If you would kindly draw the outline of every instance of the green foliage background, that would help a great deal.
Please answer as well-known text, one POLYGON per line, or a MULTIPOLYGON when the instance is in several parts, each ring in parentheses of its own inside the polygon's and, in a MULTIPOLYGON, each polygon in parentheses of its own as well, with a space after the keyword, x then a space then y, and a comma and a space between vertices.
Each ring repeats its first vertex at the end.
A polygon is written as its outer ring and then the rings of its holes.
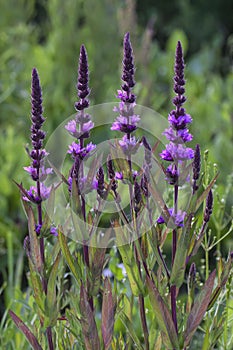
MULTIPOLYGON (((32 0, 0 0, 0 165, 0 270, 1 274, 0 285, 5 289, 4 298, 0 305, 1 314, 15 293, 15 288, 20 289, 24 283, 22 242, 27 230, 26 220, 20 204, 20 197, 13 180, 26 184, 30 182, 22 168, 29 164, 24 148, 29 141, 30 127, 30 84, 32 67, 38 67, 43 91, 47 131, 49 136, 53 129, 75 111, 73 107, 76 97, 77 63, 80 45, 84 43, 88 51, 90 70, 91 104, 95 104, 115 101, 115 93, 120 85, 122 49, 122 39, 125 32, 130 31, 135 56, 138 103, 153 109, 166 117, 171 108, 174 53, 177 40, 181 40, 184 48, 186 61, 187 97, 186 109, 193 117, 192 132, 194 136, 194 143, 200 143, 202 151, 209 148, 209 158, 220 170, 219 183, 219 204, 232 171, 233 115, 233 102, 232 98, 233 84, 232 60, 233 50, 232 5, 230 0, 197 1, 139 0, 99 0, 50 0, 46 1, 32 0)), ((226 211, 229 216, 232 199, 226 198, 226 211)), ((229 237, 228 245, 233 241, 229 237)))

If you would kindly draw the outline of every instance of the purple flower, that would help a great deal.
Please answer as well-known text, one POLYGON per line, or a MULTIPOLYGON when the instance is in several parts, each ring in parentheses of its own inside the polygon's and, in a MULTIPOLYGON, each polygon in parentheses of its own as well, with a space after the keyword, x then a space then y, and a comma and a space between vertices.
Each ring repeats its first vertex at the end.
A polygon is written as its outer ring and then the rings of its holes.
POLYGON ((126 155, 131 155, 136 153, 140 145, 140 144, 136 139, 135 137, 130 137, 132 138, 128 139, 127 135, 124 135, 122 139, 118 141, 123 151, 126 155))
POLYGON ((81 148, 81 145, 76 143, 74 140, 70 146, 69 144, 69 150, 66 152, 69 154, 73 154, 71 155, 75 158, 77 155, 81 160, 85 159, 91 155, 91 152, 97 147, 92 142, 86 145, 86 147, 81 148))
POLYGON ((193 137, 192 136, 188 131, 187 129, 181 129, 176 131, 171 127, 167 128, 169 129, 165 129, 165 132, 164 130, 163 135, 165 135, 167 139, 173 142, 180 143, 184 142, 188 142, 192 140, 193 137))
POLYGON ((70 120, 72 121, 69 121, 65 127, 65 128, 72 136, 76 137, 77 129, 77 124, 75 120, 70 120))
MULTIPOLYGON (((94 177, 90 183, 90 179, 87 178, 87 176, 83 176, 85 177, 80 178, 78 184, 78 186, 80 193, 87 193, 93 190, 97 190, 98 186, 98 180, 95 178, 94 177)), ((68 180, 69 188, 70 193, 72 189, 72 183, 73 179, 72 176, 69 176, 68 180)))
POLYGON ((123 176, 122 172, 116 172, 115 175, 116 179, 119 180, 123 180, 123 176))
POLYGON ((58 236, 57 228, 53 226, 51 226, 50 231, 50 233, 54 236, 58 236))
POLYGON ((31 201, 35 203, 40 203, 40 202, 45 200, 48 199, 51 191, 51 187, 47 187, 43 184, 45 183, 40 183, 40 197, 38 194, 38 188, 35 186, 31 186, 29 190, 25 192, 27 192, 27 196, 23 196, 23 200, 27 201, 31 201))
MULTIPOLYGON (((178 214, 174 214, 174 210, 173 208, 169 208, 168 210, 171 216, 174 221, 175 225, 179 227, 183 227, 184 225, 184 220, 186 213, 186 212, 180 210, 176 213, 178 214)), ((165 223, 163 216, 161 216, 157 219, 157 223, 159 224, 161 224, 165 223)))
POLYGON ((192 119, 190 115, 188 114, 183 114, 185 113, 183 108, 182 107, 179 111, 179 113, 175 110, 171 111, 168 117, 168 120, 171 126, 176 130, 178 130, 186 128, 188 124, 192 122, 192 119))
MULTIPOLYGON (((42 182, 46 180, 47 176, 48 175, 53 173, 53 169, 51 168, 46 168, 43 166, 42 165, 39 171, 39 180, 42 182)), ((29 173, 31 175, 32 179, 36 179, 38 178, 37 173, 37 169, 31 166, 27 167, 22 168, 29 173)))
POLYGON ((182 160, 186 160, 191 159, 194 157, 194 153, 193 149, 185 147, 183 144, 176 144, 172 142, 170 142, 170 143, 166 145, 166 149, 162 151, 162 152, 160 155, 162 159, 169 161, 173 161, 178 160, 178 161, 182 160))
POLYGON ((76 120, 72 120, 68 122, 68 123, 65 127, 66 130, 74 137, 78 139, 79 138, 85 138, 89 137, 89 133, 92 128, 94 127, 94 123, 90 120, 82 124, 82 127, 80 131, 76 128, 78 128, 77 122, 76 120))

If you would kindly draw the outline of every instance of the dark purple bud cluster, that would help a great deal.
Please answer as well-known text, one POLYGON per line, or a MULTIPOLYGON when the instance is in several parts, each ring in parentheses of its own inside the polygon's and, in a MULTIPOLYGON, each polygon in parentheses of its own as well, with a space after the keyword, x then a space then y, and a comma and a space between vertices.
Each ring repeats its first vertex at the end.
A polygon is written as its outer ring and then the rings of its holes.
POLYGON ((108 177, 111 183, 111 190, 113 190, 115 192, 117 188, 117 181, 115 177, 116 175, 115 176, 115 171, 113 166, 113 162, 110 155, 109 154, 107 161, 107 165, 108 177))
POLYGON ((208 194, 206 202, 206 206, 204 216, 204 222, 207 223, 209 222, 211 214, 212 214, 213 204, 213 194, 211 189, 208 194))
POLYGON ((78 96, 81 100, 74 104, 77 111, 80 111, 88 107, 89 107, 89 101, 86 97, 89 95, 88 80, 89 82, 88 67, 88 63, 86 50, 84 45, 82 45, 80 51, 79 63, 78 78, 77 88, 78 92, 78 96))
POLYGON ((97 188, 97 192, 101 198, 104 198, 105 191, 104 180, 104 172, 102 167, 100 167, 97 173, 97 183, 98 181, 97 188))
POLYGON ((142 197, 141 192, 141 188, 137 181, 135 181, 134 184, 134 210, 136 214, 137 215, 140 210, 142 197))
POLYGON ((134 94, 131 93, 131 89, 135 86, 134 75, 135 68, 134 70, 133 52, 131 44, 130 39, 129 33, 126 33, 124 40, 124 49, 123 68, 122 79, 124 83, 123 85, 122 83, 122 90, 126 92, 127 92, 127 96, 123 97, 122 95, 123 101, 123 102, 134 103, 136 99, 134 94))
POLYGON ((143 193, 145 197, 149 197, 150 193, 149 195, 148 184, 148 179, 146 174, 144 172, 141 179, 141 187, 142 193, 143 193))
POLYGON ((195 149, 193 165, 193 192, 194 192, 198 189, 197 180, 199 179, 201 166, 201 161, 200 148, 199 144, 197 144, 195 149))

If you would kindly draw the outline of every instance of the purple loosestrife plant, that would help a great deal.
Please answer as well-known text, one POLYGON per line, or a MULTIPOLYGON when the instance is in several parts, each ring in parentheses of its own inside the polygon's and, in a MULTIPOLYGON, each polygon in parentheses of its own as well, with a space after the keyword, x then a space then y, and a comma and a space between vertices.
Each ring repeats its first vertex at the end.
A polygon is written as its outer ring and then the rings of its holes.
MULTIPOLYGON (((90 136, 90 132, 94 125, 90 115, 84 111, 89 107, 89 102, 88 97, 90 92, 88 84, 89 83, 88 60, 87 53, 84 45, 82 45, 80 49, 77 88, 77 94, 79 99, 75 104, 75 108, 77 112, 75 119, 69 122, 65 127, 68 132, 76 139, 69 147, 68 154, 71 154, 73 161, 73 165, 70 171, 69 179, 68 180, 71 196, 76 196, 72 191, 72 187, 75 186, 81 201, 81 210, 84 222, 87 221, 86 205, 85 194, 95 189, 98 189, 98 194, 102 193, 102 186, 100 190, 99 186, 100 180, 98 182, 93 176, 90 180, 89 176, 84 173, 84 163, 93 153, 96 147, 92 142, 87 143, 85 142, 90 136)), ((83 231, 83 253, 85 265, 89 270, 90 266, 89 248, 86 242, 83 231)), ((93 298, 89 289, 91 284, 87 277, 87 293, 90 307, 93 311, 93 298)))
POLYGON ((128 32, 124 38, 124 53, 123 62, 122 79, 123 83, 120 91, 119 89, 117 97, 122 101, 119 104, 119 106, 114 108, 114 111, 118 113, 118 116, 112 125, 111 130, 119 131, 125 134, 122 139, 119 143, 123 151, 129 158, 132 154, 136 153, 139 146, 139 144, 136 139, 132 134, 137 128, 137 125, 140 120, 140 116, 134 113, 134 108, 136 105, 136 97, 132 90, 135 85, 134 74, 135 69, 134 66, 133 52, 130 40, 130 36, 128 32))
MULTIPOLYGON (((132 135, 136 130, 141 117, 135 113, 136 97, 132 90, 135 85, 134 73, 135 73, 133 53, 132 45, 131 45, 129 33, 126 33, 124 37, 123 59, 122 63, 123 67, 122 72, 122 80, 123 82, 117 96, 120 100, 119 106, 114 108, 114 111, 118 113, 118 116, 112 125, 111 130, 116 131, 114 130, 124 133, 124 135, 118 143, 128 162, 129 176, 130 180, 128 183, 129 190, 130 212, 132 222, 135 229, 135 233, 138 238, 137 218, 139 214, 142 202, 142 191, 147 189, 146 177, 142 178, 142 182, 140 185, 137 180, 138 175, 138 171, 133 170, 132 165, 132 156, 136 154, 142 143, 132 135)), ((149 350, 149 336, 145 310, 144 299, 141 290, 138 296, 141 322, 143 331, 146 350, 149 350)), ((134 255, 138 271, 138 277, 141 278, 141 262, 139 258, 139 254, 138 250, 142 248, 134 246, 134 255)), ((149 145, 144 137, 144 146, 147 152, 145 154, 146 162, 149 168, 150 167, 149 163, 151 162, 150 156, 151 150, 149 145)), ((123 168, 121 180, 124 180, 124 170, 123 168)))
MULTIPOLYGON (((31 186, 29 190, 25 190, 22 185, 18 185, 22 193, 22 199, 26 202, 25 206, 28 216, 29 236, 25 237, 24 246, 28 256, 31 274, 39 274, 39 278, 38 282, 41 286, 34 284, 33 286, 35 295, 37 295, 38 287, 42 291, 46 299, 48 291, 48 282, 46 274, 46 269, 44 239, 42 233, 42 229, 44 224, 43 219, 42 202, 48 199, 51 191, 51 187, 46 187, 44 183, 47 176, 52 173, 52 168, 45 168, 45 159, 48 154, 43 147, 43 143, 46 133, 41 129, 46 119, 43 117, 42 94, 38 73, 35 67, 32 71, 31 96, 31 119, 32 123, 31 130, 31 135, 32 149, 29 154, 31 159, 31 165, 27 167, 24 167, 24 170, 29 173, 32 179, 35 183, 35 186, 31 186), (36 205, 38 215, 34 216, 31 205, 36 205)), ((52 331, 50 324, 45 326, 49 350, 54 350, 52 331)), ((40 346, 34 336, 21 321, 23 325, 21 329, 27 337, 30 342, 38 345, 39 350, 40 346)), ((11 313, 12 318, 16 324, 19 320, 14 313, 11 313)), ((55 234, 56 228, 51 226, 50 231, 51 234, 55 234)), ((40 320, 42 327, 44 323, 44 316, 40 316, 40 320)))
MULTIPOLYGON (((168 119, 170 126, 163 133, 169 141, 165 148, 160 155, 161 159, 171 163, 166 169, 166 180, 170 185, 174 186, 174 207, 168 211, 176 227, 173 230, 172 257, 172 264, 174 263, 177 245, 177 227, 182 226, 186 213, 178 209, 178 201, 179 185, 183 184, 180 180, 181 174, 181 168, 184 162, 188 161, 194 157, 194 153, 193 149, 186 147, 185 144, 192 140, 192 135, 189 133, 188 126, 192 121, 191 115, 187 114, 183 105, 186 100, 185 94, 184 62, 181 43, 179 40, 176 49, 175 63, 174 70, 175 74, 174 79, 174 91, 176 95, 173 100, 173 103, 175 107, 169 114, 168 119)), ((172 317, 177 334, 178 330, 176 311, 176 303, 177 289, 175 284, 170 287, 171 299, 172 317)), ((161 217, 157 220, 158 224, 163 222, 163 218, 161 217)))

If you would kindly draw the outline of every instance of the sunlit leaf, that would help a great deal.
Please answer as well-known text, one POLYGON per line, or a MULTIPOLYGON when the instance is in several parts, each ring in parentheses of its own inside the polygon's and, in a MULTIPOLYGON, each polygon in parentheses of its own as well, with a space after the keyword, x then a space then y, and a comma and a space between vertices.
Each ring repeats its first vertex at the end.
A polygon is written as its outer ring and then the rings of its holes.
POLYGON ((216 272, 215 269, 210 275, 208 279, 203 286, 201 291, 198 295, 194 301, 194 303, 190 313, 188 317, 187 322, 186 329, 184 333, 184 346, 187 346, 190 342, 197 328, 200 324, 203 319, 204 316, 209 304, 211 297, 212 289, 213 289, 216 272))
POLYGON ((85 288, 83 284, 81 284, 80 293, 80 310, 82 317, 80 318, 80 322, 82 329, 84 340, 86 350, 100 350, 100 342, 99 338, 96 324, 94 316, 94 313, 91 308, 89 302, 87 293, 85 288))
POLYGON ((124 325, 133 341, 135 344, 137 349, 141 350, 145 350, 144 349, 133 327, 133 325, 132 323, 123 311, 119 314, 120 319, 124 325))
POLYGON ((67 239, 60 229, 58 231, 58 237, 62 253, 66 261, 66 262, 70 269, 74 277, 79 285, 81 284, 82 274, 81 268, 80 267, 78 263, 73 258, 69 250, 67 243, 67 239))
POLYGON ((114 327, 114 322, 116 303, 112 294, 112 289, 111 284, 108 278, 105 278, 104 284, 103 295, 102 310, 101 327, 103 340, 105 348, 105 350, 107 350, 110 348, 112 340, 114 327))
POLYGON ((146 283, 148 290, 151 303, 153 307, 154 312, 156 316, 156 320, 158 324, 161 333, 166 336, 162 338, 167 340, 169 345, 171 349, 175 348, 177 350, 179 349, 179 343, 175 327, 172 318, 171 314, 159 292, 154 283, 148 275, 146 278, 146 283))
POLYGON ((36 225, 34 215, 32 209, 33 208, 29 208, 28 213, 28 221, 29 239, 30 249, 29 254, 35 269, 40 273, 42 273, 43 265, 40 248, 40 239, 37 235, 36 230, 36 225))
POLYGON ((56 305, 56 281, 58 273, 58 269, 61 256, 60 252, 58 254, 55 261, 53 265, 49 276, 47 288, 46 303, 46 310, 47 320, 48 324, 46 324, 46 319, 45 322, 44 327, 53 326, 55 325, 57 320, 58 312, 56 305))
POLYGON ((170 280, 171 285, 176 285, 177 289, 178 288, 182 285, 184 278, 186 263, 186 259, 189 246, 191 239, 190 233, 191 229, 191 224, 192 216, 190 216, 186 222, 186 223, 180 235, 179 239, 177 243, 177 248, 174 261, 172 268, 170 280))

